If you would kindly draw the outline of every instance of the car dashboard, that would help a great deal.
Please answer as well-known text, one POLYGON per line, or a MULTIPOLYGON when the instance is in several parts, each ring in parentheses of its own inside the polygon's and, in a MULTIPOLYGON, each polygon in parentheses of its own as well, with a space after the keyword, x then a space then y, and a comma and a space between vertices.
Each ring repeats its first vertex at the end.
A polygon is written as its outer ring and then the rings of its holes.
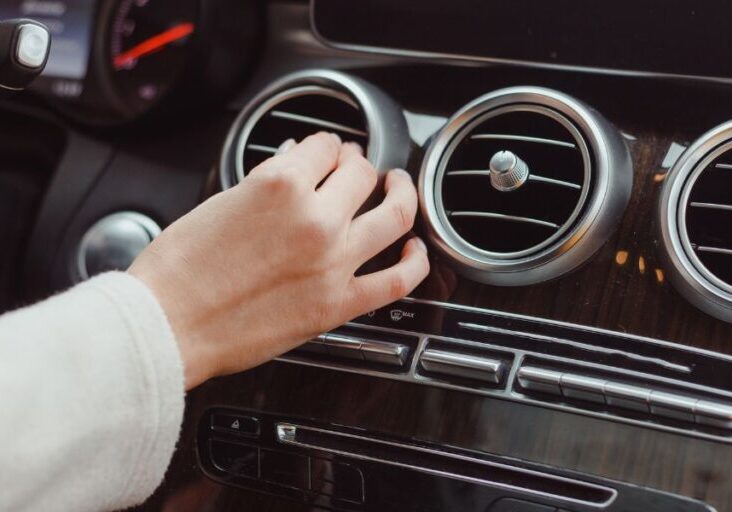
MULTIPOLYGON (((376 169, 405 168, 418 186, 420 209, 414 231, 428 242, 432 271, 410 297, 347 323, 256 369, 212 380, 188 394, 181 438, 163 485, 139 510, 213 511, 258 510, 569 512, 732 511, 732 264, 732 194, 732 71, 724 53, 729 6, 722 2, 616 2, 602 6, 570 0, 499 2, 373 1, 85 0, 62 2, 0 0, 1 17, 31 17, 49 25, 54 40, 47 70, 27 91, 0 96, 4 140, 0 142, 0 190, 5 250, 0 260, 0 307, 5 310, 55 293, 100 272, 125 267, 161 230, 211 195, 236 185, 284 141, 324 129, 361 144, 376 169)), ((394 262, 396 246, 369 263, 376 268, 394 262)))

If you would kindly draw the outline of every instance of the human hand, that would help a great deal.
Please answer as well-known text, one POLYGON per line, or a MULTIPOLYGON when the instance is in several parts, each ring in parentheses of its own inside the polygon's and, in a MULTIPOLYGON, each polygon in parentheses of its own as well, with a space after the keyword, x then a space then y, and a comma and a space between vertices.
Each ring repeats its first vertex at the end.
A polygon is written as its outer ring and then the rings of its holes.
POLYGON ((167 228, 135 261, 128 271, 146 283, 160 301, 176 336, 184 362, 187 390, 212 377, 238 372, 268 361, 309 339, 342 324, 355 317, 399 299, 411 292, 430 273, 426 248, 421 240, 413 237, 403 246, 401 261, 391 267, 368 275, 353 276, 359 267, 412 229, 417 209, 417 194, 409 174, 402 170, 390 171, 385 180, 386 198, 372 210, 355 216, 377 184, 377 173, 354 143, 342 143, 336 135, 321 132, 309 137, 282 154, 270 158, 249 173, 248 177, 235 187, 214 196, 167 228))

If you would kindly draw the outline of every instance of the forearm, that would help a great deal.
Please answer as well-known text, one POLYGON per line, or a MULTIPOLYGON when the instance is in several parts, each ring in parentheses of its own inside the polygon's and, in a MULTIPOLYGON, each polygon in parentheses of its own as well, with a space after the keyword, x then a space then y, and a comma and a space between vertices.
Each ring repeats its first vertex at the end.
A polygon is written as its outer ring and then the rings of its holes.
POLYGON ((0 440, 0 510, 115 510, 141 502, 159 486, 173 451, 182 419, 184 400, 183 370, 175 340, 164 314, 152 293, 140 282, 128 274, 114 273, 101 276, 39 304, 0 317, 0 440))

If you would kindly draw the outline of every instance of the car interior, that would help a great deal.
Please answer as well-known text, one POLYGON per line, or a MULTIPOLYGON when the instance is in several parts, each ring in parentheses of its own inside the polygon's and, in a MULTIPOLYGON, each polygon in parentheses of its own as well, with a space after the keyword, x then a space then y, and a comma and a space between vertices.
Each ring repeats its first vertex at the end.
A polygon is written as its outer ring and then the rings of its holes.
MULTIPOLYGON (((732 64, 727 56, 731 3, 719 0, 617 0, 605 3, 561 0, 0 0, 0 20, 26 20, 0 32, 0 48, 16 34, 44 42, 35 22, 48 28, 51 43, 44 70, 32 46, 19 46, 14 70, 0 54, 0 131, 0 312, 38 301, 106 270, 123 269, 167 226, 212 195, 235 186, 285 142, 325 130, 360 144, 378 171, 406 168, 418 188, 420 206, 414 230, 429 246, 431 275, 407 298, 353 320, 256 369, 211 380, 188 394, 180 440, 162 487, 137 510, 196 512, 270 511, 689 512, 732 511, 732 64)), ((399 244, 369 262, 368 267, 383 268, 399 258, 399 244)))

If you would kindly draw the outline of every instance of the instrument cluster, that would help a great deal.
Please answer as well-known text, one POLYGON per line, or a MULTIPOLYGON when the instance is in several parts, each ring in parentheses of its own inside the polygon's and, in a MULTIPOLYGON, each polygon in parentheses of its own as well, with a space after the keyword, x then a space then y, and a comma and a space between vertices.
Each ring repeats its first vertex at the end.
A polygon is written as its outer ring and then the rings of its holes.
POLYGON ((0 18, 28 17, 44 23, 52 33, 51 53, 46 70, 33 87, 34 91, 48 99, 66 114, 81 123, 95 125, 113 125, 130 121, 155 111, 176 109, 205 103, 201 98, 217 99, 240 83, 256 50, 262 14, 260 2, 227 0, 73 0, 55 1, 33 0, 0 0, 0 18))

